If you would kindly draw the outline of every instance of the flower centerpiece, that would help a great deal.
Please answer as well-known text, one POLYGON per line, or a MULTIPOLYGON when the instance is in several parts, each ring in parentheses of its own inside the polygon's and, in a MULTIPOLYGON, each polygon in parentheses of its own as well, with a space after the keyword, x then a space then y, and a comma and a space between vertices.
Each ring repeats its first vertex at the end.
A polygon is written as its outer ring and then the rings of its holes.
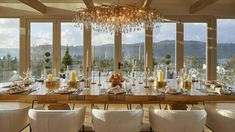
POLYGON ((122 82, 124 82, 124 79, 122 74, 120 73, 118 74, 114 74, 109 78, 109 82, 113 83, 112 84, 112 88, 113 87, 117 85, 119 85, 121 87, 122 86, 122 82))

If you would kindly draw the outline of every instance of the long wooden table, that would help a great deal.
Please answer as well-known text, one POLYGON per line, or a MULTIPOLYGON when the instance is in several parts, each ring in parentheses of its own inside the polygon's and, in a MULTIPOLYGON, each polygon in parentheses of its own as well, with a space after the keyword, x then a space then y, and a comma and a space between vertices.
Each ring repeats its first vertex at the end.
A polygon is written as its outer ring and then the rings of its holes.
POLYGON ((188 104, 206 101, 235 101, 235 95, 219 95, 204 93, 197 90, 197 86, 195 86, 189 91, 183 94, 173 95, 160 93, 157 89, 153 88, 144 88, 144 85, 142 84, 134 86, 128 86, 132 92, 131 94, 115 95, 109 95, 104 92, 110 87, 107 83, 102 86, 93 85, 92 84, 90 88, 81 88, 84 89, 80 92, 75 94, 62 94, 64 95, 56 94, 49 94, 46 88, 42 85, 38 83, 34 86, 38 90, 27 95, 23 94, 4 94, 5 87, 0 89, 0 101, 15 101, 30 102, 35 100, 40 101, 50 101, 68 103, 75 103, 104 104, 146 104, 167 103, 171 104, 180 103, 188 104))

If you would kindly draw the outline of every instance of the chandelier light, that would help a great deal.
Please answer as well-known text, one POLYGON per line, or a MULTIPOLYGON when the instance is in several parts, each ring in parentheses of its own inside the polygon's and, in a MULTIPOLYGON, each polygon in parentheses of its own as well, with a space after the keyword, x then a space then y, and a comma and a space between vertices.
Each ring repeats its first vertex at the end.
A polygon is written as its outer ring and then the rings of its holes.
POLYGON ((74 21, 76 27, 81 28, 84 26, 88 29, 92 27, 92 29, 98 32, 104 32, 111 33, 118 32, 127 33, 136 31, 140 31, 143 28, 152 28, 160 26, 157 23, 163 22, 163 18, 160 14, 156 9, 148 8, 144 8, 132 5, 100 5, 102 6, 97 6, 84 9, 77 11, 77 12, 73 20, 73 23, 74 21))

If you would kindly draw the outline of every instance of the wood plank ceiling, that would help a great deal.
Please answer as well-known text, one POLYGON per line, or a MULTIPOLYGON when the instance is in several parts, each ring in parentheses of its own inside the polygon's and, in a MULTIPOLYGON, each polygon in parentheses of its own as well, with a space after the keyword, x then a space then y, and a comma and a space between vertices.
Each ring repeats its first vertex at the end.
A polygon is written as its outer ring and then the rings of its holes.
POLYGON ((132 4, 143 7, 148 7, 155 8, 160 11, 164 15, 211 15, 217 17, 235 17, 235 0, 58 0, 4 0, 0 0, 0 17, 9 16, 9 17, 13 16, 17 17, 18 16, 38 16, 36 15, 42 16, 47 15, 64 16, 62 15, 72 16, 78 8, 87 8, 103 4, 121 4, 123 5, 128 4, 132 4))

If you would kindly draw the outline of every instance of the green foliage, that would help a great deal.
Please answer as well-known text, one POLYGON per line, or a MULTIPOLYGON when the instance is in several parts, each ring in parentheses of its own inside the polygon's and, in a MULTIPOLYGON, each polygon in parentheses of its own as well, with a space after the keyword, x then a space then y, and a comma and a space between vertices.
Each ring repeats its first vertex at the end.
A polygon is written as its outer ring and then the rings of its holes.
POLYGON ((62 59, 62 68, 65 69, 66 69, 67 66, 71 66, 73 62, 73 60, 70 54, 69 53, 69 49, 68 44, 64 55, 62 59))
POLYGON ((46 57, 50 57, 51 53, 50 55, 50 52, 46 52, 45 55, 46 57))
POLYGON ((234 75, 235 73, 235 55, 233 56, 229 59, 225 65, 225 69, 228 69, 229 71, 228 70, 229 74, 234 75))
POLYGON ((44 55, 44 68, 47 69, 51 68, 52 62, 51 64, 51 59, 50 54, 51 56, 50 52, 45 52, 44 55))
POLYGON ((170 54, 166 54, 165 57, 165 64, 168 65, 171 63, 171 55, 170 54))

